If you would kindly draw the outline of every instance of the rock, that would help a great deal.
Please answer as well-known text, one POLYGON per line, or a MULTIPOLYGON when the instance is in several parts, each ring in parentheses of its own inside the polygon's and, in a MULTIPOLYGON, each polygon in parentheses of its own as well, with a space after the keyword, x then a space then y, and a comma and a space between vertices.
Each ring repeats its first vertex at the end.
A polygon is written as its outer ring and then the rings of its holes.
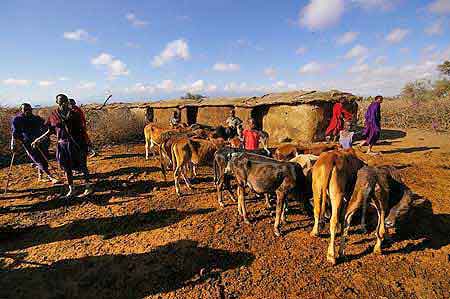
POLYGON ((127 186, 128 185, 124 182, 123 184, 122 182, 122 187, 126 188, 127 186))
POLYGON ((159 187, 155 186, 153 189, 154 192, 158 191, 161 189, 159 187))

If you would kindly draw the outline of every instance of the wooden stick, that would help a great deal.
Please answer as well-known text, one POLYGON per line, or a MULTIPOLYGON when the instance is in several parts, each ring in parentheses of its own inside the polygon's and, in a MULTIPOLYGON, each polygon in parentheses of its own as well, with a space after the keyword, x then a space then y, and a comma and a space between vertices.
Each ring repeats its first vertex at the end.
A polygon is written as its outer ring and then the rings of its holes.
POLYGON ((10 180, 10 176, 12 169, 12 168, 14 161, 15 156, 15 152, 13 152, 12 155, 10 164, 7 176, 6 185, 5 184, 4 194, 6 194, 7 193, 10 180))

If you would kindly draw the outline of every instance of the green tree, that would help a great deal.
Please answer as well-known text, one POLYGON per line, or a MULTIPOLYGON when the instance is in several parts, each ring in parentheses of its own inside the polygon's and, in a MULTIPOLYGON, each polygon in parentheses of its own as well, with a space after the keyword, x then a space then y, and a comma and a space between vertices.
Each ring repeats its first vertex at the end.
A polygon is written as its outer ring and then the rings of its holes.
POLYGON ((438 69, 441 74, 445 76, 449 76, 450 78, 450 61, 448 60, 447 60, 442 63, 443 64, 438 65, 438 69))

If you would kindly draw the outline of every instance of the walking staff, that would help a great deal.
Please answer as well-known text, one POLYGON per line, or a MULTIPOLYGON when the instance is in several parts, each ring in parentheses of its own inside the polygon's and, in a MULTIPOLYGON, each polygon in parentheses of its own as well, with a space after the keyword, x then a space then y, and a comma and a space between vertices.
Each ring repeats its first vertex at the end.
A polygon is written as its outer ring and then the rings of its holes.
POLYGON ((51 114, 46 123, 49 129, 45 133, 34 141, 32 145, 35 147, 45 138, 51 134, 56 134, 57 138, 57 146, 56 157, 62 170, 65 172, 67 180, 69 186, 69 190, 65 197, 69 198, 74 195, 73 174, 73 170, 82 171, 85 183, 85 192, 78 197, 84 197, 94 193, 90 183, 90 175, 87 166, 87 155, 88 147, 85 136, 84 128, 81 115, 76 111, 70 109, 69 100, 67 96, 63 94, 56 95, 56 102, 58 106, 51 114))

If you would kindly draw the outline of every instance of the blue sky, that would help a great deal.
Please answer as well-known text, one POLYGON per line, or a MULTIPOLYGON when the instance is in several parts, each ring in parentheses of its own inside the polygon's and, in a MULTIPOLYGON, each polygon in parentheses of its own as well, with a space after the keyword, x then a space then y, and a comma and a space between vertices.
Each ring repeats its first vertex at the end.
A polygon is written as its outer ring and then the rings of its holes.
POLYGON ((25 100, 35 105, 53 104, 56 93, 63 92, 83 103, 102 101, 106 94, 112 93, 114 101, 144 101, 176 97, 188 91, 214 96, 253 95, 295 89, 340 89, 363 95, 385 94, 392 95, 398 94, 405 82, 418 79, 437 79, 436 65, 446 59, 450 59, 450 0, 417 1, 413 0, 380 0, 236 1, 167 1, 116 1, 90 0, 66 1, 4 0, 0 3, 1 49, 0 88, 0 105, 15 105, 25 100))

